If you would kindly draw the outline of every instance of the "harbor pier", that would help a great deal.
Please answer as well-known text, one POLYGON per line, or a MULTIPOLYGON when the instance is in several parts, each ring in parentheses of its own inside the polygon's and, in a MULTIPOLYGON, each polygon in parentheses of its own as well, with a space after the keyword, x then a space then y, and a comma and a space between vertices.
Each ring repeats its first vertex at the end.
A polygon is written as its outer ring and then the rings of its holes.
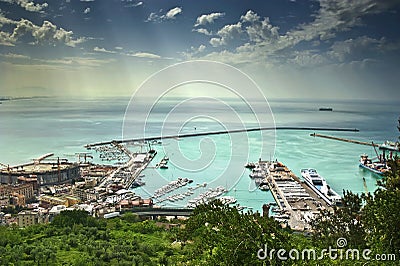
POLYGON ((304 183, 290 170, 283 164, 279 162, 263 161, 259 161, 259 166, 266 174, 266 182, 276 202, 279 209, 274 217, 276 220, 285 224, 293 230, 300 231, 310 231, 311 227, 310 223, 312 218, 324 209, 328 209, 332 208, 304 183))

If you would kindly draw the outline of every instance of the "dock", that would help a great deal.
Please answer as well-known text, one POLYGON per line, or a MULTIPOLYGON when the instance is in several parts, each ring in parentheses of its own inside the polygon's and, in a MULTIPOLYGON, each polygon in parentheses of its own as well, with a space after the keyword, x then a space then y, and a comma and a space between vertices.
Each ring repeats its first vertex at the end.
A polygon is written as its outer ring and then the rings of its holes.
POLYGON ((355 140, 343 138, 326 135, 319 134, 313 133, 309 135, 313 137, 317 137, 324 138, 334 140, 351 143, 363 145, 377 147, 381 146, 377 144, 375 144, 372 142, 367 142, 355 140))
POLYGON ((259 166, 266 174, 266 181, 275 200, 279 209, 278 214, 274 216, 275 219, 285 224, 293 230, 298 231, 311 231, 311 221, 314 216, 320 213, 320 210, 326 209, 330 209, 332 208, 304 183, 289 169, 281 162, 259 161, 259 166))

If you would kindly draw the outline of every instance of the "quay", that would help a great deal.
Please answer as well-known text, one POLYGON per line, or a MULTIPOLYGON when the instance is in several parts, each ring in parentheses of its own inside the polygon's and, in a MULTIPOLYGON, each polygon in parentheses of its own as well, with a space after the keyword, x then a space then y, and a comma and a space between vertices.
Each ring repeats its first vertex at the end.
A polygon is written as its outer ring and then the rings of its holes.
POLYGON ((312 218, 324 209, 331 209, 331 207, 324 201, 291 171, 283 164, 279 162, 263 161, 258 162, 258 166, 266 175, 266 182, 279 208, 278 215, 273 216, 276 220, 285 224, 293 230, 298 231, 310 231, 311 227, 310 223, 312 218))
POLYGON ((351 143, 363 145, 377 147, 381 146, 372 142, 367 142, 355 140, 343 138, 326 135, 319 134, 313 133, 309 135, 313 137, 327 138, 325 139, 337 140, 339 141, 351 143))
POLYGON ((85 148, 90 149, 94 147, 113 144, 113 145, 117 144, 137 142, 155 141, 159 141, 163 139, 175 139, 191 137, 205 136, 227 134, 245 132, 263 131, 284 130, 296 130, 319 131, 329 131, 352 132, 358 132, 359 130, 355 128, 336 128, 314 127, 288 127, 283 126, 279 127, 264 127, 244 129, 228 130, 205 132, 192 133, 176 135, 172 135, 152 137, 137 138, 133 139, 118 140, 114 140, 94 143, 85 145, 85 148))

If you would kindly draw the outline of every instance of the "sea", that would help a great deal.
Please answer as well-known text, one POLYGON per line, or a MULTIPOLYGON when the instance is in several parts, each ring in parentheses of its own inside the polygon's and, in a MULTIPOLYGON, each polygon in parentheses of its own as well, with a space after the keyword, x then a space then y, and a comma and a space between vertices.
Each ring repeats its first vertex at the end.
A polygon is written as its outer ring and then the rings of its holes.
POLYGON ((200 99, 171 98, 154 104, 145 101, 132 102, 130 98, 98 98, 92 99, 56 98, 37 98, 3 101, 0 107, 0 163, 4 165, 14 165, 25 163, 46 153, 55 153, 54 157, 66 158, 72 162, 77 160, 76 153, 90 152, 95 163, 108 164, 113 162, 102 161, 97 152, 85 149, 84 145, 97 142, 122 139, 212 132, 266 126, 269 130, 203 136, 177 137, 145 144, 135 143, 127 147, 133 151, 144 152, 151 148, 157 150, 157 155, 141 175, 144 186, 132 190, 143 198, 152 196, 155 190, 179 178, 189 178, 192 183, 173 191, 168 195, 183 194, 190 188, 195 194, 181 199, 162 201, 161 206, 184 207, 189 200, 208 190, 221 186, 228 191, 223 195, 235 197, 244 210, 261 211, 264 203, 274 202, 270 191, 260 191, 249 176, 250 171, 243 166, 247 163, 262 160, 277 160, 285 164, 299 177, 302 168, 315 168, 341 196, 345 190, 357 193, 373 192, 380 177, 358 167, 359 156, 364 153, 375 157, 374 147, 309 136, 316 133, 380 144, 387 140, 396 142, 400 136, 397 128, 400 111, 399 101, 361 100, 271 99, 267 101, 246 103, 233 99, 216 100, 204 97, 200 99), (274 127, 350 128, 360 130, 356 132, 305 130, 273 130, 274 127), (168 157, 168 169, 161 169, 156 166, 164 157, 168 157), (330 107, 334 111, 319 111, 319 107, 330 107))

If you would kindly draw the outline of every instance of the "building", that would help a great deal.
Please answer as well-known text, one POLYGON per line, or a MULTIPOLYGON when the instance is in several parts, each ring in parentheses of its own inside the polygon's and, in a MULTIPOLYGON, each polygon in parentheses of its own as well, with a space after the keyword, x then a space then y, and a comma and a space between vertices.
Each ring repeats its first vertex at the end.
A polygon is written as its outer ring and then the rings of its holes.
POLYGON ((23 211, 18 214, 18 226, 21 227, 25 227, 39 223, 37 218, 38 214, 35 212, 27 211, 23 211))
POLYGON ((5 207, 9 205, 10 203, 10 198, 7 196, 0 196, 0 207, 5 207))
POLYGON ((75 188, 73 192, 74 196, 78 197, 81 201, 96 201, 100 198, 100 194, 95 189, 91 189, 75 188))
POLYGON ((50 206, 63 205, 67 207, 72 206, 80 202, 80 201, 78 198, 70 196, 55 197, 55 196, 44 195, 39 198, 41 207, 42 206, 50 206))
POLYGON ((42 162, 34 161, 34 162, 16 166, 3 168, 0 171, 0 184, 15 184, 24 177, 28 182, 32 181, 31 178, 36 179, 36 183, 39 185, 50 185, 70 182, 75 179, 80 179, 80 170, 79 165, 74 163, 70 163, 63 161, 59 160, 55 162, 42 162))
POLYGON ((33 186, 34 187, 32 183, 25 183, 27 184, 5 185, 0 185, 0 199, 3 199, 1 202, 4 203, 4 199, 8 198, 10 203, 14 205, 18 205, 22 206, 26 204, 26 200, 27 202, 35 197, 33 186))
POLYGON ((23 211, 19 213, 18 212, 17 223, 19 227, 25 227, 30 226, 35 224, 48 222, 48 216, 46 212, 43 212, 39 210, 34 210, 36 211, 23 211))
POLYGON ((15 193, 13 193, 10 197, 10 204, 14 206, 25 206, 26 204, 25 197, 23 195, 15 193))
POLYGON ((63 205, 67 207, 69 206, 68 204, 68 200, 62 198, 45 195, 44 195, 39 198, 41 207, 42 206, 48 206, 53 205, 51 206, 59 205, 63 205))

